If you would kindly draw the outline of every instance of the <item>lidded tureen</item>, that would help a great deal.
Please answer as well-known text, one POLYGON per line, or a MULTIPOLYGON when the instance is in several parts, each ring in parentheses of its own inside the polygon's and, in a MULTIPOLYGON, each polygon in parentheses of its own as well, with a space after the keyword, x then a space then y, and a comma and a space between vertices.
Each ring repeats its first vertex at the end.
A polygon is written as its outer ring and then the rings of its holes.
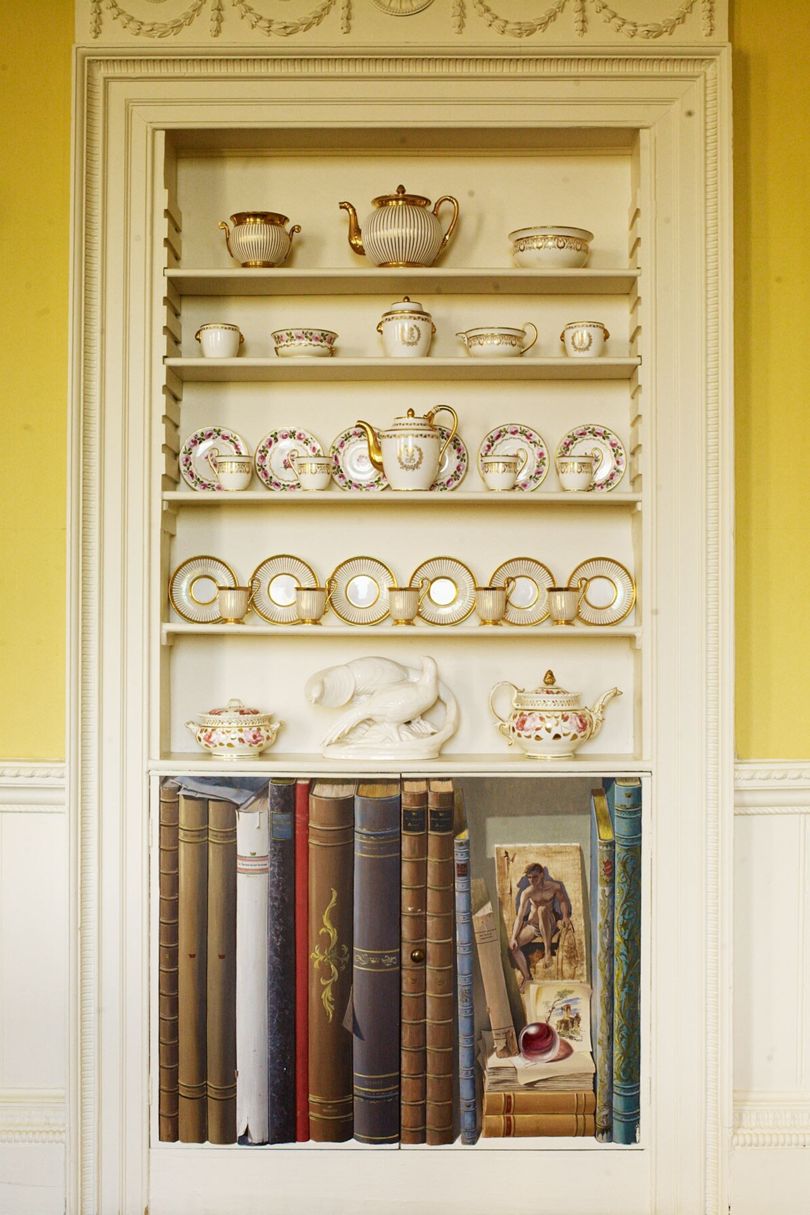
POLYGON ((403 185, 399 185, 394 193, 378 196, 372 200, 374 209, 367 217, 361 230, 356 210, 350 202, 343 201, 338 205, 348 213, 350 222, 348 237, 351 248, 359 255, 366 255, 376 266, 391 267, 428 267, 432 265, 452 237, 459 215, 459 202, 448 194, 439 198, 430 211, 430 198, 408 193, 403 185), (437 214, 444 203, 450 203, 453 210, 452 219, 445 233, 437 214))
POLYGON ((615 687, 601 694, 592 708, 582 707, 580 694, 567 691, 556 683, 554 673, 547 669, 541 686, 531 691, 519 689, 509 681, 500 681, 491 691, 489 701, 491 710, 498 723, 498 729, 507 739, 510 745, 516 742, 527 755, 539 758, 571 758, 579 745, 597 735, 603 723, 605 706, 614 697, 623 694, 615 687), (504 686, 512 689, 512 710, 508 718, 503 718, 496 710, 494 700, 497 693, 504 686))
POLYGON ((212 709, 207 713, 198 715, 197 719, 184 723, 197 743, 211 754, 219 758, 236 759, 255 757, 274 742, 282 723, 272 721, 272 715, 244 705, 241 700, 233 698, 228 701, 226 706, 212 709))

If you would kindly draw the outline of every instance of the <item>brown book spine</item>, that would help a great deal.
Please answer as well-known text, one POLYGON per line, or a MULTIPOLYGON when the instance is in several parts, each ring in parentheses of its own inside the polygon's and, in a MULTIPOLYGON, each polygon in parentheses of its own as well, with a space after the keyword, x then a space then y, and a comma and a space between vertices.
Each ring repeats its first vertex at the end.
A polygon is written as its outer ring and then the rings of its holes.
POLYGON ((207 957, 207 1139, 211 1143, 227 1144, 236 1142, 236 873, 237 855, 235 806, 230 802, 210 799, 208 805, 208 912, 207 957))
POLYGON ((450 1144, 453 1140, 454 983, 454 831, 454 793, 452 780, 431 780, 428 791, 428 812, 426 928, 426 1142, 430 1145, 450 1144))
POLYGON ((159 1140, 169 1142, 178 1140, 178 850, 179 785, 167 779, 161 785, 159 797, 159 1140))
POLYGON ((575 1114, 582 1115, 595 1113, 595 1095, 594 1091, 554 1092, 547 1093, 528 1089, 514 1092, 502 1092, 488 1091, 484 1093, 483 1115, 492 1115, 575 1114))
POLYGON ((354 784, 318 782, 311 789, 309 807, 308 937, 310 968, 308 1000, 309 1108, 310 1138, 317 1142, 342 1142, 351 1139, 353 1132, 353 1062, 351 1029, 343 1023, 350 996, 352 971, 354 784))
POLYGON ((593 1114, 528 1114, 505 1115, 485 1114, 483 1120, 483 1136, 500 1138, 511 1137, 576 1137, 593 1136, 595 1132, 595 1118, 593 1114))
POLYGON ((206 1056, 208 858, 208 799, 179 794, 178 857, 179 885, 178 908, 178 1130, 180 1142, 205 1142, 207 1125, 206 1056))
POLYGON ((426 979, 427 781, 406 781, 402 784, 401 825, 401 950, 402 964, 401 987, 401 1142, 405 1144, 423 1144, 426 1136, 426 979))

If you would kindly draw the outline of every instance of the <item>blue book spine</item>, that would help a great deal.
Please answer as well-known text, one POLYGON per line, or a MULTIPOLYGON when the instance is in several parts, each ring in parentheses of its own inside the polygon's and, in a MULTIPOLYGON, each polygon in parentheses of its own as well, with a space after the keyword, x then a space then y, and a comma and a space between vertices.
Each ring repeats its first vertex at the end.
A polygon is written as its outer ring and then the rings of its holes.
POLYGON ((273 1143, 296 1142, 295 1061, 295 950, 294 927, 295 885, 294 860, 294 816, 295 780, 273 780, 269 786, 269 813, 267 929, 268 1096, 268 1142, 273 1143))
POLYGON ((592 963, 592 1004, 591 1027, 596 1069, 595 1084, 595 1137, 602 1142, 612 1141, 613 1061, 614 897, 615 847, 613 828, 604 792, 600 789, 592 792, 591 801, 590 900, 592 963))
POLYGON ((461 1144, 474 1144, 478 1137, 477 1101, 475 1063, 475 1033, 473 999, 473 960, 474 938, 472 922, 470 870, 470 841, 466 829, 454 839, 454 849, 457 974, 457 1001, 460 1119, 461 1144))
POLYGON ((616 1143, 633 1144, 637 1141, 640 1121, 640 1017, 641 905, 641 841, 642 825, 641 784, 638 779, 618 779, 607 784, 606 793, 612 819, 615 839, 614 988, 613 1067, 613 1139, 616 1143))

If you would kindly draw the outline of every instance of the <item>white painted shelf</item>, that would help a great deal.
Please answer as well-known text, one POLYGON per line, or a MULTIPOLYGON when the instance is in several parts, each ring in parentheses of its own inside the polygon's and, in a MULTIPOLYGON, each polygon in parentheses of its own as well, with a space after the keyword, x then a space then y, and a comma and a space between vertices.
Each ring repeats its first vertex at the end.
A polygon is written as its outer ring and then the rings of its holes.
POLYGON ((652 763, 643 757, 582 752, 571 760, 553 760, 533 759, 521 753, 511 751, 504 742, 503 749, 492 753, 465 753, 443 752, 438 759, 406 763, 399 761, 343 761, 325 758, 319 753, 282 752, 272 749, 257 758, 222 760, 198 751, 169 753, 148 762, 150 774, 217 775, 271 774, 310 775, 338 774, 343 778, 357 776, 369 779, 376 773, 426 774, 440 773, 444 776, 491 776, 564 775, 576 776, 635 775, 651 773, 652 763))
POLYGON ((175 637, 210 636, 323 638, 338 637, 342 639, 373 637, 388 640, 421 638, 504 642, 510 639, 568 641, 586 640, 629 639, 639 643, 642 633, 641 627, 625 626, 589 626, 581 624, 570 626, 553 626, 547 621, 535 626, 461 624, 454 626, 431 625, 420 622, 411 626, 395 626, 386 620, 377 625, 322 624, 314 625, 291 625, 222 623, 218 624, 168 623, 162 625, 163 641, 170 643, 175 637))
POLYGON ((287 267, 260 269, 227 268, 223 269, 166 269, 165 278, 183 295, 207 296, 306 295, 383 295, 418 292, 435 295, 485 294, 554 295, 628 295, 638 280, 640 272, 634 268, 588 268, 568 270, 537 270, 510 268, 457 269, 444 267, 391 269, 372 267, 366 264, 348 268, 302 269, 287 267))
POLYGON ((359 491, 277 492, 265 489, 230 492, 188 490, 164 491, 161 498, 166 503, 197 507, 222 507, 236 505, 259 505, 271 507, 291 506, 296 509, 319 504, 350 506, 356 505, 405 507, 426 506, 449 510, 456 506, 474 507, 517 506, 607 509, 621 507, 640 509, 643 495, 635 493, 577 493, 539 490, 531 493, 516 491, 493 492, 483 491, 417 492, 365 492, 359 491))
POLYGON ((640 364, 638 357, 582 359, 564 357, 468 358, 377 358, 309 357, 279 358, 275 356, 267 358, 241 358, 223 359, 166 357, 165 363, 183 382, 271 382, 425 381, 446 380, 471 381, 529 381, 544 380, 585 381, 630 379, 640 364))

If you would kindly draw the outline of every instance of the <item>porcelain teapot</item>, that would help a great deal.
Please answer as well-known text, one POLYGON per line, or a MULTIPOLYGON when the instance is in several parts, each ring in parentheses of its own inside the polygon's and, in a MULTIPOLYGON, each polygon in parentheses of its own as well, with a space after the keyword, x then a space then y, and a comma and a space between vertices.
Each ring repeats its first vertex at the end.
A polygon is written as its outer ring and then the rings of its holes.
POLYGON ((542 686, 532 691, 516 688, 510 681, 501 681, 492 688, 489 700, 490 708, 498 723, 498 729, 507 739, 510 746, 515 742, 529 756, 537 758, 560 759, 572 758, 577 746, 597 735, 603 723, 605 706, 613 698, 622 694, 617 687, 603 693, 591 708, 581 706, 579 693, 571 693, 557 685, 553 671, 547 669, 542 686), (502 718, 495 708, 494 700, 499 688, 508 687, 512 690, 512 710, 508 718, 502 718))
POLYGON ((370 461, 376 469, 383 472, 393 490, 429 490, 436 478, 446 451, 457 431, 458 419, 455 410, 449 405, 439 404, 424 415, 416 415, 413 409, 408 409, 406 415, 395 417, 389 429, 377 431, 367 422, 358 419, 356 424, 366 433, 370 461), (443 410, 451 415, 453 423, 450 433, 443 440, 441 432, 433 423, 434 415, 443 410))
POLYGON ((399 185, 395 193, 379 196, 372 200, 374 209, 365 220, 362 232, 355 207, 349 202, 344 200, 338 205, 348 213, 350 222, 348 236, 350 245, 356 254, 368 256, 375 265, 383 267, 427 267, 432 266, 453 235, 459 217, 459 202, 448 194, 438 199, 431 210, 429 198, 407 193, 403 185, 399 185), (445 202, 452 206, 453 213, 448 229, 444 232, 437 213, 445 202))

